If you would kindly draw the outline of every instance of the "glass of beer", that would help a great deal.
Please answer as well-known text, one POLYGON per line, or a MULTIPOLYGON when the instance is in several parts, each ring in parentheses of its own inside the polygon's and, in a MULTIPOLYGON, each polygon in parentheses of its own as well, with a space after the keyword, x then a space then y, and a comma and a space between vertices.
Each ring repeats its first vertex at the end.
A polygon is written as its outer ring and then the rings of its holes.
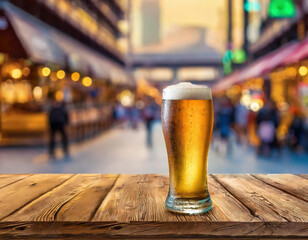
POLYGON ((192 83, 180 83, 178 84, 169 86, 163 90, 162 113, 161 117, 164 136, 167 150, 169 166, 169 192, 165 204, 168 211, 190 214, 197 214, 205 212, 211 209, 212 203, 208 190, 207 179, 207 159, 213 125, 213 109, 211 89, 205 86, 190 84, 192 83))

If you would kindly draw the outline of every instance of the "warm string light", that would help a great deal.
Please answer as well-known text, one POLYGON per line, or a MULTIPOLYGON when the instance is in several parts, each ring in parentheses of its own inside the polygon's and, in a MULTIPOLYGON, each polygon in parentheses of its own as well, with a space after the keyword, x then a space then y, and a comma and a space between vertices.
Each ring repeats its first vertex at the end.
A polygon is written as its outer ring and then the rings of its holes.
POLYGON ((77 81, 80 79, 80 74, 77 72, 75 72, 71 74, 71 79, 76 82, 77 81))
POLYGON ((120 103, 124 106, 126 107, 130 107, 133 106, 134 100, 134 94, 129 90, 125 90, 123 91, 117 95, 117 98, 120 103))
POLYGON ((56 75, 58 79, 62 80, 63 79, 64 79, 66 74, 65 73, 63 70, 58 70, 60 71, 57 71, 56 75))
POLYGON ((82 84, 86 87, 90 87, 92 84, 92 79, 89 77, 84 77, 82 80, 82 84))
POLYGON ((47 77, 50 75, 51 71, 48 67, 44 67, 44 69, 43 67, 41 71, 42 75, 42 76, 47 77))
POLYGON ((17 68, 15 69, 13 69, 10 74, 12 77, 12 78, 17 79, 19 79, 22 75, 22 70, 21 70, 17 68))
POLYGON ((300 72, 298 73, 302 76, 306 76, 308 72, 308 70, 306 66, 301 66, 298 71, 300 72))

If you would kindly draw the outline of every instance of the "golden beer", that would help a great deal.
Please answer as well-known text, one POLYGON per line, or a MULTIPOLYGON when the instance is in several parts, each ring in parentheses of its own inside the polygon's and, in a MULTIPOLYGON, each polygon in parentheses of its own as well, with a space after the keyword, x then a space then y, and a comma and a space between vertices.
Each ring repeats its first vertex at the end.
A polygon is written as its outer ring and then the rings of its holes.
POLYGON ((162 106, 162 126, 168 155, 170 184, 169 189, 169 193, 166 202, 166 208, 170 211, 194 214, 207 211, 213 206, 208 192, 207 183, 207 159, 213 124, 213 108, 211 94, 211 90, 206 87, 202 87, 186 83, 182 83, 171 87, 164 90, 162 106))

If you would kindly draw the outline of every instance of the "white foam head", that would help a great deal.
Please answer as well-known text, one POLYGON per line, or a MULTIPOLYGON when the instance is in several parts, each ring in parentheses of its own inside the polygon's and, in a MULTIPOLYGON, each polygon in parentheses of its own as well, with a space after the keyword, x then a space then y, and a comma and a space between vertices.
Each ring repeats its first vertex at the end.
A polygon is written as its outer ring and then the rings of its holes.
POLYGON ((189 82, 185 82, 174 85, 171 85, 163 89, 163 99, 168 100, 205 100, 212 99, 212 95, 211 90, 210 88, 204 85, 199 85, 193 84, 189 82))

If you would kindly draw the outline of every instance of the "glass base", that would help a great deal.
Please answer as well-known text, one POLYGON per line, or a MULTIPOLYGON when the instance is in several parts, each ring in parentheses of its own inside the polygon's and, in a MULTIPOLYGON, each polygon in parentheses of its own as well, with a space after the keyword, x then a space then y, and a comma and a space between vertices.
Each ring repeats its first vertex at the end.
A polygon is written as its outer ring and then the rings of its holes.
POLYGON ((186 214, 200 214, 209 211, 212 207, 213 205, 210 196, 204 199, 194 199, 180 198, 176 198, 169 196, 168 196, 166 200, 165 205, 167 210, 172 212, 186 214))

